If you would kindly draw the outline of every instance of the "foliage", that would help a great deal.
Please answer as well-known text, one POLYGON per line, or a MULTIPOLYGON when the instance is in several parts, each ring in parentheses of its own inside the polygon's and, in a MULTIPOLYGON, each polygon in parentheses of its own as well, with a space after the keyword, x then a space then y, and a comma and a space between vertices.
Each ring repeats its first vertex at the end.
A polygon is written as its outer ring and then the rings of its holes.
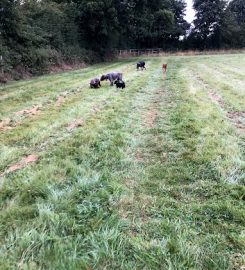
POLYGON ((222 36, 224 44, 228 47, 241 47, 241 48, 245 46, 245 2, 240 0, 234 0, 229 3, 229 4, 226 10, 225 15, 224 22, 224 26, 222 30, 222 36))
POLYGON ((244 20, 245 14, 245 2, 241 0, 233 0, 228 2, 227 0, 214 0, 207 1, 195 0, 193 6, 196 11, 196 18, 194 21, 194 26, 188 39, 187 46, 201 49, 220 48, 240 48, 245 47, 245 24, 244 20))
POLYGON ((39 74, 47 71, 50 65, 58 65, 65 61, 69 63, 84 61, 91 61, 86 57, 90 50, 85 50, 80 44, 80 39, 79 28, 77 24, 77 13, 75 4, 66 2, 58 2, 46 0, 40 1, 33 0, 27 1, 11 1, 5 0, 1 2, 0 30, 1 34, 0 54, 3 56, 3 65, 5 73, 13 71, 18 71, 11 74, 16 78, 21 77, 23 73, 39 74))
POLYGON ((145 48, 148 47, 160 47, 169 48, 174 46, 179 47, 179 36, 184 35, 187 25, 183 18, 185 10, 185 5, 183 0, 176 0, 172 1, 164 0, 145 1, 133 0, 126 0, 122 1, 116 0, 77 0, 73 1, 65 0, 60 1, 44 0, 40 1, 36 0, 21 1, 19 0, 2 0, 0 10, 1 15, 0 23, 1 39, 0 52, 4 60, 4 71, 8 72, 14 69, 17 69, 35 74, 47 71, 50 65, 60 64, 63 60, 67 62, 82 61, 91 62, 97 59, 104 59, 112 51, 116 48, 131 47, 145 48))
POLYGON ((193 6, 196 11, 196 19, 194 20, 195 28, 195 33, 197 37, 200 41, 201 45, 204 49, 211 47, 219 46, 219 42, 220 28, 222 24, 222 20, 225 9, 225 0, 209 0, 207 1, 195 0, 193 6))
POLYGON ((79 16, 80 26, 83 41, 87 49, 88 48, 92 48, 93 50, 103 54, 107 51, 112 49, 115 45, 117 41, 118 31, 118 25, 117 12, 114 6, 114 0, 92 1, 83 0, 78 2, 78 8, 80 12, 79 16))

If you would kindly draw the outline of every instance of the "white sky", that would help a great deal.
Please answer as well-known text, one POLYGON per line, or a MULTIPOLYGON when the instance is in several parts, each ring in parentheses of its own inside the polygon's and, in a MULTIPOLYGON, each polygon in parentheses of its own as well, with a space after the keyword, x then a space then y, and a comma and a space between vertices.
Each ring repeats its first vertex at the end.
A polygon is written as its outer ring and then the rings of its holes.
POLYGON ((186 14, 185 18, 190 24, 193 20, 195 15, 195 12, 192 7, 193 1, 191 0, 186 0, 187 6, 186 14))

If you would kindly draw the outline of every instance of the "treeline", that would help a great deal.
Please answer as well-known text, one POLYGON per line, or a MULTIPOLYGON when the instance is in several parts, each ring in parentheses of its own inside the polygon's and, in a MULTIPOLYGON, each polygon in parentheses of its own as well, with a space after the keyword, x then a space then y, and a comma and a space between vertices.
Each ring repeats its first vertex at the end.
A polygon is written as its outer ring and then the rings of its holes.
POLYGON ((24 73, 39 74, 47 71, 52 66, 58 66, 64 63, 74 64, 81 62, 90 63, 110 58, 114 49, 139 48, 162 48, 166 50, 171 50, 195 48, 199 49, 214 48, 235 48, 244 46, 245 36, 244 18, 245 0, 234 0, 229 2, 224 0, 194 0, 194 7, 197 12, 197 17, 192 27, 184 19, 186 7, 185 0, 57 0, 0 0, 0 63, 1 67, 0 74, 11 74, 15 78, 21 77, 24 73))
POLYGON ((234 0, 230 1, 226 0, 194 0, 193 6, 196 12, 196 18, 193 25, 185 39, 185 48, 188 49, 190 48, 205 49, 245 48, 245 0, 234 0))
POLYGON ((73 64, 77 62, 94 62, 107 58, 115 48, 123 48, 134 47, 138 48, 149 47, 156 47, 173 48, 178 46, 180 36, 184 35, 189 26, 184 19, 185 3, 181 0, 95 0, 91 1, 87 0, 0 0, 0 55, 2 55, 1 68, 5 73, 14 72, 14 77, 22 76, 22 73, 30 72, 36 74, 47 71, 51 65, 59 65, 63 62, 73 64))

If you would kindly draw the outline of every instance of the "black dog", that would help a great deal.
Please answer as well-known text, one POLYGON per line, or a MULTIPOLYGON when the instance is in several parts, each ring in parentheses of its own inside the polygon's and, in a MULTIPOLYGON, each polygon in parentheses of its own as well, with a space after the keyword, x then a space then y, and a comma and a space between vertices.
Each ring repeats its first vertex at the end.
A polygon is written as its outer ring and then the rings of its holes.
POLYGON ((117 79, 119 80, 117 80, 113 83, 115 84, 117 88, 122 88, 123 90, 126 86, 125 87, 125 82, 121 80, 117 79))
POLYGON ((138 62, 136 68, 137 66, 137 70, 139 70, 140 67, 142 71, 144 68, 146 71, 145 62, 144 61, 140 61, 138 62))

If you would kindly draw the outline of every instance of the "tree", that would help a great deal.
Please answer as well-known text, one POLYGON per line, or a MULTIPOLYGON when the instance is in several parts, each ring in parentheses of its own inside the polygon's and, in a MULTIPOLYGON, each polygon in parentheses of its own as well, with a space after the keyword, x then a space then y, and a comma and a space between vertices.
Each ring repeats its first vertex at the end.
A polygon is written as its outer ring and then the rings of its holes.
POLYGON ((225 47, 231 47, 235 48, 240 47, 244 47, 245 45, 245 1, 241 0, 232 0, 226 8, 224 22, 222 28, 222 34, 223 42, 225 47))
POLYGON ((175 23, 174 22, 174 27, 172 30, 171 37, 172 35, 172 40, 175 41, 175 46, 178 46, 177 42, 179 41, 180 36, 185 36, 187 31, 190 27, 190 24, 184 19, 186 8, 186 2, 182 0, 175 0, 171 1, 171 9, 174 15, 174 19, 175 23))
POLYGON ((120 43, 129 46, 140 48, 154 47, 169 48, 174 41, 178 47, 179 37, 185 34, 185 30, 189 27, 184 18, 186 3, 182 0, 150 0, 152 1, 144 0, 124 0, 122 1, 116 1, 121 3, 117 6, 120 31, 120 36, 124 36, 120 43))
POLYGON ((227 4, 225 0, 205 0, 207 1, 199 0, 194 0, 194 4, 193 6, 196 11, 196 19, 194 20, 195 30, 195 34, 196 38, 200 40, 200 44, 202 49, 213 47, 219 48, 221 44, 221 28, 225 12, 226 4, 227 4))
POLYGON ((245 1, 243 0, 234 0, 230 2, 228 6, 228 9, 234 14, 235 18, 239 24, 244 24, 245 22, 245 1))
POLYGON ((79 17, 80 29, 85 48, 91 48, 102 55, 108 50, 112 49, 116 45, 118 38, 118 24, 117 11, 114 4, 115 4, 114 0, 102 0, 98 1, 94 0, 92 1, 82 0, 78 2, 79 13, 80 11, 79 17))

